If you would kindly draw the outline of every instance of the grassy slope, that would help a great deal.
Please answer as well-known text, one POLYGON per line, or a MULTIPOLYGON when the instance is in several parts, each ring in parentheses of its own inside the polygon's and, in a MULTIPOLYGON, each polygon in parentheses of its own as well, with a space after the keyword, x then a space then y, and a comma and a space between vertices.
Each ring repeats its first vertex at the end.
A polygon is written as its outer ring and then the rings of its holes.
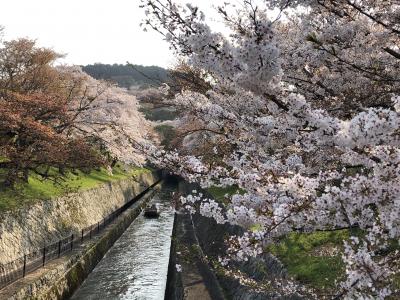
POLYGON ((334 281, 342 277, 344 273, 344 264, 341 257, 342 240, 349 238, 349 230, 341 230, 343 231, 327 232, 301 233, 293 233, 284 238, 277 244, 267 249, 280 259, 287 269, 288 273, 297 280, 304 284, 308 284, 314 288, 319 289, 334 288, 334 281))
POLYGON ((18 184, 14 190, 6 189, 8 190, 0 189, 0 211, 11 210, 20 207, 24 205, 33 203, 38 200, 60 196, 66 193, 92 188, 100 184, 108 182, 128 178, 150 170, 142 168, 136 168, 129 171, 125 171, 119 167, 113 168, 113 173, 111 176, 105 169, 95 170, 87 174, 80 172, 74 174, 70 173, 65 177, 63 182, 59 184, 54 184, 53 181, 47 180, 42 180, 40 176, 36 175, 30 176, 28 184, 18 184))
MULTIPOLYGON (((277 244, 267 249, 278 257, 286 267, 289 274, 301 282, 309 285, 317 289, 333 288, 335 280, 343 276, 344 272, 344 264, 340 255, 343 240, 349 237, 349 230, 341 230, 343 231, 327 232, 303 233, 293 233, 283 239, 277 244), (332 253, 335 248, 340 250, 332 253)), ((212 187, 207 190, 217 201, 224 202, 224 194, 233 195, 237 189, 236 187, 222 188, 212 187)))
MULTIPOLYGON (((237 193, 238 189, 236 186, 224 187, 225 188, 212 186, 213 187, 208 188, 207 190, 208 194, 209 192, 213 198, 218 202, 225 202, 226 196, 227 195, 228 197, 233 195, 233 194, 237 193)), ((242 191, 240 191, 238 192, 242 193, 242 191)))

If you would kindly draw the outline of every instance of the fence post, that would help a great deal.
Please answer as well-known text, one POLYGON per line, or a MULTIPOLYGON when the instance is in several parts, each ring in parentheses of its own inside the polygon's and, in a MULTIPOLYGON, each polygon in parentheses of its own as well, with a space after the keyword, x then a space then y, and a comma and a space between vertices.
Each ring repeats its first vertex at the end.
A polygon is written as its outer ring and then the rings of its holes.
POLYGON ((46 265, 45 264, 46 251, 46 247, 44 247, 43 250, 43 257, 42 266, 46 265))
POLYGON ((72 233, 71 238, 71 252, 73 248, 73 242, 74 236, 72 233))
POLYGON ((92 226, 90 226, 90 233, 89 237, 91 240, 92 234, 92 226))
POLYGON ((59 240, 58 247, 58 259, 60 257, 61 253, 61 242, 62 244, 61 240, 59 240))
POLYGON ((97 231, 99 234, 100 228, 100 222, 98 222, 97 227, 98 230, 97 231))
POLYGON ((26 271, 26 254, 24 254, 24 258, 23 271, 23 279, 25 277, 26 271))
POLYGON ((105 216, 103 219, 103 228, 106 226, 105 221, 106 223, 105 218, 105 216))
POLYGON ((81 233, 81 242, 83 242, 84 235, 84 231, 82 228, 81 233))

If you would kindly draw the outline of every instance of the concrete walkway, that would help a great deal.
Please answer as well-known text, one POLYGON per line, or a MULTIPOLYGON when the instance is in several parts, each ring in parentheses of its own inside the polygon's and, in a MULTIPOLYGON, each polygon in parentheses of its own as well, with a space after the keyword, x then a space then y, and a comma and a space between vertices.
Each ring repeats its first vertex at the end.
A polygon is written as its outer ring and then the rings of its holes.
POLYGON ((181 275, 183 288, 184 298, 186 300, 223 300, 225 299, 222 291, 214 275, 207 264, 204 260, 203 254, 197 240, 190 215, 186 214, 178 214, 176 237, 180 246, 177 250, 178 252, 183 249, 184 253, 178 254, 178 262, 182 267, 181 275))

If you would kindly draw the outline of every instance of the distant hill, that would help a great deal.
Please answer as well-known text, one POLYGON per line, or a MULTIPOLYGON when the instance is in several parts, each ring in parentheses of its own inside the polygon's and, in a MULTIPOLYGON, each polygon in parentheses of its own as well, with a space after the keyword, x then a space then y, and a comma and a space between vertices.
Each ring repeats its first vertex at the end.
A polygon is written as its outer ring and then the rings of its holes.
POLYGON ((90 65, 82 66, 82 70, 96 79, 101 79, 113 81, 121 87, 129 88, 133 86, 157 86, 168 81, 169 75, 166 69, 156 66, 150 66, 134 65, 134 66, 118 64, 103 64, 97 63, 90 65))

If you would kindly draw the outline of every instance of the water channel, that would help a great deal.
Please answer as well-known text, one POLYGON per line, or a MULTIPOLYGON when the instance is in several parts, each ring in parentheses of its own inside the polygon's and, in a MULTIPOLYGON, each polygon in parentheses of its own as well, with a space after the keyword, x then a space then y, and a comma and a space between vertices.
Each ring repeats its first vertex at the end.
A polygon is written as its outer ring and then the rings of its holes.
POLYGON ((102 260, 84 282, 71 299, 77 300, 104 299, 102 300, 115 299, 152 299, 157 300, 164 299, 168 267, 170 246, 174 215, 170 202, 171 196, 175 188, 173 185, 163 184, 160 191, 156 193, 150 203, 160 203, 160 207, 161 213, 159 218, 155 219, 147 219, 142 215, 138 216, 114 245, 106 254, 102 260))

